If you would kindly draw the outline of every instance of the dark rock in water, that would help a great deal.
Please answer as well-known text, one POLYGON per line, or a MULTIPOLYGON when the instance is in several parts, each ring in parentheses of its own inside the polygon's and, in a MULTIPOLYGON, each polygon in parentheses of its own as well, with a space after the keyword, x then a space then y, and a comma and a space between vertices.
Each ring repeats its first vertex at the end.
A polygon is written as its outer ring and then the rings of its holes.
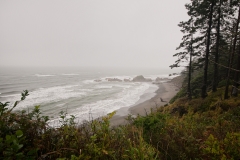
POLYGON ((103 80, 96 79, 98 80, 94 80, 94 82, 101 82, 103 80))
POLYGON ((140 76, 136 76, 135 79, 134 77, 132 81, 135 82, 152 82, 152 80, 147 78, 145 78, 141 75, 138 75, 140 76))
POLYGON ((148 78, 146 78, 147 83, 148 82, 152 82, 152 79, 148 78))
POLYGON ((122 80, 117 78, 106 78, 107 81, 114 82, 122 82, 122 80))
POLYGON ((152 84, 161 84, 163 82, 158 81, 156 82, 152 82, 152 84))
POLYGON ((154 80, 157 82, 162 80, 163 79, 158 77, 154 80))
POLYGON ((169 74, 169 76, 172 76, 172 74, 169 74))
POLYGON ((124 82, 130 82, 132 80, 128 79, 124 79, 124 82))

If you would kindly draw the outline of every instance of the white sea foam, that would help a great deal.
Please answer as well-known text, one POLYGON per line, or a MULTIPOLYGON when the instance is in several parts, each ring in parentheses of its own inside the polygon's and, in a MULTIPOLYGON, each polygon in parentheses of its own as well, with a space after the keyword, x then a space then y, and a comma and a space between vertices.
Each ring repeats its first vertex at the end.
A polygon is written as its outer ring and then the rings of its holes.
POLYGON ((62 104, 58 104, 55 106, 59 107, 63 106, 67 103, 60 103, 62 104))
POLYGON ((84 80, 83 82, 84 84, 88 84, 97 83, 93 80, 84 80))
POLYGON ((90 92, 94 90, 95 89, 77 89, 80 91, 86 92, 90 92))
POLYGON ((47 75, 39 74, 35 74, 35 76, 40 77, 51 77, 56 75, 47 75))
POLYGON ((120 88, 127 89, 131 87, 131 86, 136 84, 137 83, 132 83, 132 85, 122 84, 113 83, 107 84, 109 83, 104 83, 104 85, 98 85, 93 88, 100 89, 110 89, 114 87, 119 87, 120 88))
MULTIPOLYGON (((91 120, 91 118, 95 119, 96 118, 102 116, 119 109, 123 107, 128 107, 134 104, 139 100, 141 95, 143 95, 145 91, 149 88, 151 84, 147 83, 141 83, 138 85, 134 85, 132 86, 128 89, 124 89, 118 94, 114 96, 116 97, 112 97, 109 99, 104 100, 100 100, 98 101, 93 103, 87 104, 76 109, 72 112, 77 118, 77 122, 81 122, 85 120, 91 120)), ((71 113, 68 114, 71 115, 71 113)))
MULTIPOLYGON (((80 97, 87 94, 86 91, 76 90, 74 88, 79 86, 77 85, 68 85, 66 86, 59 86, 47 88, 40 88, 37 90, 30 92, 28 97, 18 105, 17 109, 22 109, 29 106, 38 105, 45 103, 57 102, 61 100, 67 99, 75 97, 80 97)), ((15 95, 5 101, 9 101, 12 103, 20 99, 20 93, 19 95, 15 95)))
POLYGON ((18 96, 21 94, 11 94, 13 95, 0 96, 0 97, 5 98, 18 96))
POLYGON ((131 79, 135 76, 107 76, 109 77, 105 77, 101 78, 101 80, 105 80, 109 78, 114 78, 119 79, 123 81, 125 79, 131 79))
POLYGON ((98 85, 96 86, 95 87, 95 88, 100 89, 110 89, 114 87, 111 85, 98 85))
POLYGON ((62 75, 65 76, 78 76, 79 74, 72 73, 68 74, 63 73, 62 75))
POLYGON ((127 89, 131 87, 131 86, 136 84, 137 83, 132 83, 132 85, 120 84, 115 84, 112 86, 122 88, 124 89, 127 89))

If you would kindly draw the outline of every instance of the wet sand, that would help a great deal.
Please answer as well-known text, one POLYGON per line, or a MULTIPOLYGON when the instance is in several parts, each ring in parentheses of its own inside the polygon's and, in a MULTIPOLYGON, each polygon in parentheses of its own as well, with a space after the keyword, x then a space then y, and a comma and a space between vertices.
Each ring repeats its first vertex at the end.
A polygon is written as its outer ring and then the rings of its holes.
POLYGON ((146 97, 144 97, 148 95, 143 95, 138 102, 134 105, 130 107, 120 108, 122 109, 117 110, 116 116, 115 114, 110 121, 111 125, 111 126, 115 126, 127 124, 128 123, 126 119, 127 118, 129 114, 135 116, 139 115, 144 116, 152 112, 151 111, 151 110, 155 110, 158 108, 163 106, 169 102, 173 96, 175 96, 178 91, 178 88, 174 83, 170 82, 166 82, 158 84, 157 84, 159 88, 155 91, 155 96, 143 102, 142 103, 142 99, 146 99, 146 97), (161 100, 162 98, 162 102, 161 100))

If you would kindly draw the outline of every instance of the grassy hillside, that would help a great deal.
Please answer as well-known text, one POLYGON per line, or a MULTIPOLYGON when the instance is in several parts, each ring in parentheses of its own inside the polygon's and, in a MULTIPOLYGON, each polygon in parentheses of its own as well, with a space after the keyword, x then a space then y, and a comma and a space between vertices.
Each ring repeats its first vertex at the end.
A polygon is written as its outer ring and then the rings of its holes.
POLYGON ((239 97, 233 97, 227 100, 223 100, 222 96, 223 90, 221 87, 216 93, 208 93, 209 95, 206 99, 196 98, 190 101, 185 98, 178 99, 172 104, 166 107, 160 108, 157 112, 145 117, 138 117, 133 123, 143 129, 143 136, 146 141, 159 151, 159 155, 160 159, 234 159, 240 159, 240 101, 239 97))

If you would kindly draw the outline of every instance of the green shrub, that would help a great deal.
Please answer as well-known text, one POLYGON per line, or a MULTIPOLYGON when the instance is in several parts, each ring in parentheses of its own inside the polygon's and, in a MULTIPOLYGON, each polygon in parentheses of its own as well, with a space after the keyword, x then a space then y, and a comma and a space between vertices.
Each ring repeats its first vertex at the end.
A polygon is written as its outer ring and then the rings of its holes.
POLYGON ((36 141, 40 136, 46 127, 47 117, 40 117, 40 112, 37 106, 32 112, 28 114, 24 111, 17 113, 12 111, 17 105, 19 103, 25 99, 28 95, 28 91, 24 91, 22 94, 21 100, 14 103, 13 107, 8 107, 8 102, 4 104, 0 102, 0 136, 1 134, 0 143, 0 150, 1 156, 0 158, 5 159, 36 159, 38 147, 31 147, 35 145, 36 141))
POLYGON ((240 155, 240 133, 227 133, 223 141, 220 141, 211 134, 204 143, 204 147, 202 147, 203 153, 204 153, 204 157, 209 158, 214 160, 218 160, 221 159, 225 160, 232 159, 230 160, 239 159, 240 155))
POLYGON ((75 122, 75 117, 71 115, 71 118, 66 118, 67 113, 63 112, 59 113, 60 118, 59 122, 60 126, 57 128, 53 128, 48 125, 48 117, 42 115, 40 108, 40 106, 36 106, 29 114, 25 111, 17 112, 13 112, 13 110, 17 105, 19 103, 27 97, 28 91, 23 91, 21 100, 16 102, 12 107, 7 106, 10 103, 0 103, 0 159, 8 160, 15 159, 77 159, 145 159, 158 159, 158 151, 153 147, 144 141, 142 137, 142 132, 133 126, 122 126, 114 128, 110 128, 110 119, 116 112, 111 113, 100 119, 87 122, 77 126, 75 122))

